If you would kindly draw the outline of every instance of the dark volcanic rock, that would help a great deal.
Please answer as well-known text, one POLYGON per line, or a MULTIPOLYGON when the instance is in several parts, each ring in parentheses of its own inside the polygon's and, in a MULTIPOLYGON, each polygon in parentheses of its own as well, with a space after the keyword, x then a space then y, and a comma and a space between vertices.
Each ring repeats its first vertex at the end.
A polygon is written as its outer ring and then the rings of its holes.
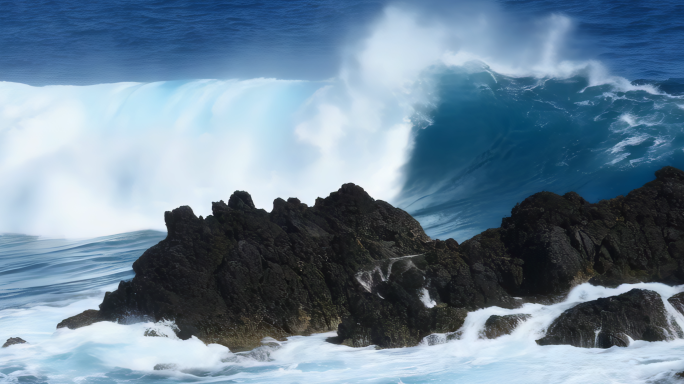
POLYGON ((485 323, 484 329, 481 334, 483 338, 493 339, 512 333, 515 328, 522 322, 531 317, 529 314, 513 314, 503 316, 493 315, 489 317, 485 323))
POLYGON ((613 346, 625 347, 629 345, 629 337, 634 340, 661 341, 671 339, 682 335, 682 331, 676 323, 670 324, 661 296, 654 291, 638 289, 633 289, 628 292, 620 295, 596 300, 580 304, 566 311, 557 319, 550 326, 545 337, 536 341, 540 345, 548 345, 569 344, 577 347, 594 348, 609 348, 613 346))
POLYGON ((491 306, 513 308, 520 304, 512 295, 527 299, 559 297, 577 284, 588 282, 601 285, 641 282, 684 283, 684 172, 667 166, 656 173, 656 179, 625 196, 590 204, 574 192, 561 196, 547 192, 535 194, 513 208, 511 216, 503 219, 501 228, 490 229, 459 245, 454 239, 431 241, 411 215, 384 202, 372 199, 363 189, 350 183, 310 207, 293 198, 275 200, 271 213, 256 208, 248 192, 236 191, 227 202, 213 203, 213 215, 198 219, 189 207, 181 207, 165 214, 168 237, 145 252, 132 266, 137 276, 131 281, 121 282, 116 292, 107 293, 98 313, 87 317, 120 322, 175 320, 182 339, 194 335, 206 342, 216 342, 238 349, 255 347, 264 336, 279 337, 338 329, 338 341, 355 346, 374 344, 385 348, 414 345, 431 332, 453 332, 463 323, 443 314, 453 310, 464 311, 491 306))
POLYGON ((121 283, 115 292, 107 293, 95 318, 126 322, 142 319, 157 321, 165 319, 174 320, 183 339, 194 335, 207 342, 217 342, 235 349, 254 348, 266 335, 277 338, 298 334, 337 330, 341 342, 356 346, 375 344, 386 348, 416 345, 424 336, 437 331, 454 331, 461 326, 466 310, 495 305, 511 307, 516 303, 497 282, 497 273, 488 266, 463 258, 456 240, 433 241, 426 236, 418 222, 405 212, 382 201, 373 200, 361 187, 348 183, 338 191, 308 207, 297 199, 275 199, 271 213, 255 208, 247 192, 235 192, 227 203, 213 203, 213 216, 197 218, 188 206, 165 213, 168 237, 144 253, 133 265, 135 279, 121 283), (428 308, 421 299, 426 292, 439 306, 428 308))
POLYGON ((76 329, 82 327, 87 326, 94 323, 107 320, 101 316, 99 311, 95 310, 86 310, 80 314, 76 315, 64 320, 57 325, 57 328, 61 328, 65 327, 71 329, 76 329))
POLYGON ((13 338, 9 338, 3 345, 2 348, 5 348, 14 345, 18 344, 22 344, 27 343, 26 341, 18 337, 11 337, 13 338))
POLYGON ((149 337, 167 337, 169 336, 157 330, 153 329, 146 329, 144 333, 144 336, 149 337))
POLYGON ((503 220, 501 230, 501 240, 508 256, 522 261, 523 278, 505 286, 509 292, 518 295, 563 293, 576 284, 588 281, 596 285, 616 286, 622 283, 651 282, 662 282, 672 284, 684 284, 684 172, 672 167, 665 167, 656 172, 656 179, 624 196, 591 205, 574 192, 561 196, 547 192, 538 193, 528 198, 513 209, 511 217, 503 220))

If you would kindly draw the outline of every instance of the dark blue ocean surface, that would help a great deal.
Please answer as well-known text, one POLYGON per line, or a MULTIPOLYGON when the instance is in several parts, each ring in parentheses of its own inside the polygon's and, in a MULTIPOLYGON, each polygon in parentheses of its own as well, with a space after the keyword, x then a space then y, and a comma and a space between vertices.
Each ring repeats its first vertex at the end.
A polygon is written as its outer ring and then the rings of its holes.
POLYGON ((313 1, 303 0, 285 1, 139 0, 100 1, 2 0, 0 4, 0 80, 36 84, 92 84, 127 81, 147 82, 165 80, 272 77, 295 79, 324 79, 335 75, 341 47, 345 40, 354 36, 354 28, 361 28, 382 9, 384 1, 313 1))
MULTIPOLYGON (((90 84, 126 81, 150 81, 207 78, 233 78, 274 77, 296 79, 320 80, 336 75, 341 52, 346 43, 362 34, 366 25, 381 12, 387 0, 311 1, 305 0, 243 1, 130 0, 102 1, 2 0, 0 4, 0 80, 36 84, 90 84)), ((602 60, 617 74, 631 78, 664 79, 684 76, 684 4, 677 0, 648 1, 608 0, 592 1, 509 0, 500 2, 504 9, 522 21, 554 13, 565 14, 574 20, 579 49, 587 56, 602 60)), ((456 3, 443 1, 434 4, 456 3)))
POLYGON ((501 2, 508 11, 523 17, 535 15, 539 16, 551 13, 558 13, 570 16, 574 21, 578 39, 583 42, 581 49, 591 57, 601 60, 616 74, 631 79, 662 79, 684 77, 684 2, 676 0, 643 1, 639 0, 562 1, 546 0, 505 0, 501 2))

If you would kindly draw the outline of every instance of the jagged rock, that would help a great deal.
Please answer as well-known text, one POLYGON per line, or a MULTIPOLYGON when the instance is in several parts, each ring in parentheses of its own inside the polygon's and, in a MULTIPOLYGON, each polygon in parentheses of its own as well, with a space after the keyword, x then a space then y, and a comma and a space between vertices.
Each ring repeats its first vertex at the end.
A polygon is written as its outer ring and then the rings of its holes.
POLYGON ((249 194, 241 191, 234 193, 227 203, 213 203, 213 214, 205 219, 196 217, 188 206, 164 214, 168 230, 167 238, 144 253, 133 265, 136 276, 132 281, 121 282, 116 292, 107 293, 96 318, 129 323, 133 317, 156 321, 164 319, 174 320, 179 329, 178 336, 184 339, 194 335, 207 342, 217 342, 236 350, 254 348, 266 336, 279 338, 291 335, 337 330, 342 343, 357 346, 375 344, 382 347, 397 347, 415 345, 424 337, 438 329, 452 329, 460 325, 458 318, 446 320, 443 315, 446 307, 473 309, 493 305, 512 307, 516 302, 496 283, 496 273, 485 265, 469 263, 462 258, 456 240, 432 241, 411 216, 385 202, 372 199, 361 187, 346 183, 340 190, 310 207, 293 198, 287 200, 275 199, 271 213, 255 208, 249 194), (426 292, 439 308, 428 308, 422 300, 426 292), (361 276, 368 272, 373 273, 370 285, 364 286, 361 276))
POLYGON ((56 328, 63 328, 76 329, 82 327, 87 326, 94 323, 107 320, 101 316, 99 310, 86 310, 80 314, 73 316, 62 321, 58 324, 56 328))
POLYGON ((682 337, 682 331, 676 323, 670 324, 661 296, 654 291, 638 289, 633 289, 628 292, 620 295, 586 302, 567 310, 557 319, 550 326, 545 337, 536 341, 540 345, 553 345, 566 344, 578 347, 593 348, 609 348, 613 346, 625 347, 629 345, 629 338, 634 340, 661 341, 671 339, 677 336, 682 337))
POLYGON ((213 215, 201 219, 187 206, 164 213, 169 236, 145 252, 132 266, 137 276, 131 281, 121 282, 116 291, 107 293, 94 318, 120 322, 173 320, 179 328, 178 337, 185 338, 195 335, 203 341, 221 343, 235 350, 256 347, 264 336, 279 337, 338 329, 338 342, 355 346, 400 347, 414 345, 439 329, 454 329, 458 320, 445 328, 439 313, 447 308, 465 311, 491 306, 515 308, 521 303, 512 296, 523 297, 526 301, 558 297, 582 282, 609 286, 642 281, 684 284, 684 172, 667 166, 655 173, 657 179, 624 196, 591 204, 572 192, 561 196, 547 192, 535 194, 513 208, 511 216, 503 219, 501 228, 490 229, 460 244, 453 240, 429 240, 418 223, 405 212, 382 201, 373 200, 362 188, 349 183, 309 207, 295 198, 274 200, 272 212, 256 209, 248 192, 236 191, 227 202, 212 203, 213 215))
POLYGON ((528 314, 513 314, 504 316, 492 315, 487 319, 481 337, 490 339, 494 339, 512 333, 519 324, 532 316, 528 314))
POLYGON ((18 344, 23 344, 28 342, 18 337, 13 337, 8 339, 7 340, 3 345, 2 348, 6 348, 10 346, 18 344))
POLYGON ((574 285, 588 281, 596 285, 615 286, 624 283, 649 282, 661 282, 671 284, 684 284, 684 176, 684 172, 672 167, 665 167, 656 172, 656 179, 640 188, 632 191, 626 196, 590 204, 573 192, 561 196, 548 192, 541 192, 526 199, 514 208, 510 218, 505 218, 499 231, 502 245, 507 251, 498 253, 521 261, 523 279, 519 280, 508 278, 506 288, 508 292, 520 296, 535 294, 551 294, 565 292, 574 285))

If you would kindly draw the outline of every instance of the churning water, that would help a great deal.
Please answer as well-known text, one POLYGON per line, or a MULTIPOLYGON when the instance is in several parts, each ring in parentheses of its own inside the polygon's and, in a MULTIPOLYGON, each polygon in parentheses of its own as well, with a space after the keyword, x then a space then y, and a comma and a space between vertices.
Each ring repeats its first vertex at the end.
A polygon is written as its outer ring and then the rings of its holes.
POLYGON ((459 339, 447 340, 446 335, 431 335, 420 346, 397 349, 353 348, 325 342, 336 333, 292 337, 284 341, 266 339, 263 346, 248 352, 233 353, 225 347, 214 344, 206 345, 198 339, 181 340, 174 336, 172 323, 145 323, 126 325, 103 322, 75 330, 55 329, 57 322, 88 309, 96 309, 105 291, 115 289, 117 280, 132 277, 130 265, 144 249, 162 238, 163 234, 155 232, 137 232, 116 236, 79 241, 52 240, 19 236, 3 236, 0 257, 9 261, 0 287, 3 307, 0 311, 0 340, 19 335, 29 343, 0 349, 0 381, 31 383, 93 383, 204 382, 241 383, 412 383, 445 382, 489 383, 503 380, 513 383, 675 383, 674 373, 684 370, 684 340, 657 342, 635 341, 627 348, 589 349, 566 346, 538 346, 534 341, 544 335, 546 327, 565 310, 579 303, 626 292, 633 288, 650 289, 660 293, 671 316, 684 328, 684 318, 665 300, 684 288, 653 284, 624 285, 611 289, 584 284, 573 289, 564 301, 553 305, 529 304, 514 310, 493 307, 469 313, 459 339), (533 316, 519 325, 513 333, 493 340, 481 339, 480 333, 488 316, 525 313, 533 316), (150 329, 168 337, 149 337, 144 334, 150 329))

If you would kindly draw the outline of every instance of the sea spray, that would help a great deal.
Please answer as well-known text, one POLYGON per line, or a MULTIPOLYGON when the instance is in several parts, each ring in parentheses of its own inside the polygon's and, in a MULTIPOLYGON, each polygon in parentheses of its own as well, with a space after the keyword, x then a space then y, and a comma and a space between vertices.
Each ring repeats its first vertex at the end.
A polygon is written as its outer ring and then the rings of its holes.
MULTIPOLYGON (((619 382, 644 383, 659 379, 668 382, 674 371, 684 369, 684 360, 678 357, 684 350, 684 340, 650 343, 636 340, 627 348, 591 349, 563 346, 538 346, 535 342, 555 318, 565 310, 583 302, 620 294, 634 288, 649 289, 658 292, 664 299, 684 289, 651 283, 643 283, 606 288, 584 284, 574 288, 563 301, 548 305, 528 303, 517 309, 487 308, 469 313, 459 337, 437 344, 398 349, 352 348, 328 343, 326 339, 335 333, 292 337, 284 341, 264 339, 264 346, 250 352, 231 353, 227 348, 214 344, 205 345, 197 339, 179 340, 174 336, 170 324, 143 323, 126 325, 104 322, 75 330, 53 329, 57 319, 86 307, 95 307, 100 296, 74 302, 64 307, 40 306, 29 309, 8 309, 1 311, 2 337, 16 335, 24 337, 30 344, 1 349, 3 379, 11 382, 26 377, 57 382, 108 380, 114 381, 155 382, 160 380, 204 382, 231 380, 248 383, 271 382, 332 382, 367 381, 377 383, 418 383, 442 380, 484 383, 503 377, 514 383, 545 382, 619 382), (482 339, 481 334, 486 319, 493 315, 505 315, 525 312, 533 316, 519 324, 512 333, 492 340, 482 339), (165 333, 168 337, 143 336, 151 327, 165 333)), ((684 325, 683 316, 666 304, 668 311, 678 324, 684 325)))

